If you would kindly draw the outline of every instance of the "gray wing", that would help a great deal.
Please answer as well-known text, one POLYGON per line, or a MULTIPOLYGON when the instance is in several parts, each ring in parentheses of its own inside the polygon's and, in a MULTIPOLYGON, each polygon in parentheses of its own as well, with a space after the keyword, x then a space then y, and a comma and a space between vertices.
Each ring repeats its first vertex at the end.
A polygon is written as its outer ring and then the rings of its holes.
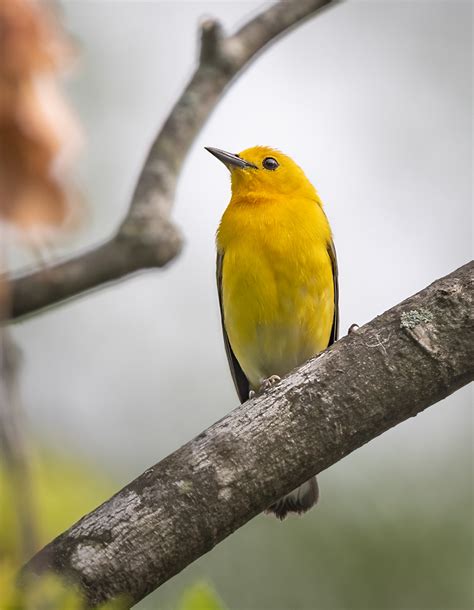
POLYGON ((337 340, 338 336, 339 328, 339 298, 338 275, 338 270, 336 252, 332 239, 328 245, 328 253, 331 261, 333 274, 334 290, 334 316, 332 328, 329 341, 328 346, 333 344, 337 340))
POLYGON ((222 329, 225 349, 234 384, 241 403, 245 402, 248 398, 249 394, 249 383, 232 350, 225 327, 224 315, 222 297, 222 269, 224 256, 223 252, 217 252, 216 271, 216 276, 221 318, 222 329))

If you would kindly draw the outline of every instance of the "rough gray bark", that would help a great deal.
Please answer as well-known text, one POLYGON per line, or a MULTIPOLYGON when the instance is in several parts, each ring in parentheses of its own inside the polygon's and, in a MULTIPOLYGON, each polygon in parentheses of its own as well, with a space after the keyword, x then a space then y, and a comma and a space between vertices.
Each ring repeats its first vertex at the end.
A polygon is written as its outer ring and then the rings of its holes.
POLYGON ((201 25, 201 49, 198 67, 164 124, 151 147, 138 180, 128 213, 115 235, 104 243, 70 259, 43 269, 20 275, 11 282, 11 304, 10 319, 20 318, 141 270, 163 267, 179 254, 182 246, 182 236, 169 219, 177 181, 185 157, 199 131, 231 82, 263 48, 282 34, 312 15, 332 0, 298 0, 298 2, 279 2, 262 12, 233 35, 225 36, 218 22, 208 19, 201 25))
POLYGON ((471 262, 371 321, 289 375, 267 393, 242 405, 187 444, 147 471, 44 548, 26 567, 26 573, 40 573, 48 569, 70 576, 78 582, 91 606, 119 595, 126 595, 132 605, 202 555, 281 496, 385 431, 452 393, 474 378, 472 316, 474 266, 471 262))

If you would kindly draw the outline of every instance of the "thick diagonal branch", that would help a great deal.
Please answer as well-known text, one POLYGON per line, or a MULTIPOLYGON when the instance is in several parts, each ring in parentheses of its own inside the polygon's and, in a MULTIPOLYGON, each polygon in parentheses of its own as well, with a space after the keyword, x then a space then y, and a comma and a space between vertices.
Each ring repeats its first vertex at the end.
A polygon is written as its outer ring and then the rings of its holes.
POLYGON ((16 319, 144 269, 163 267, 180 252, 182 244, 180 233, 170 221, 170 214, 175 194, 176 185, 183 162, 196 136, 220 99, 228 85, 265 46, 289 29, 302 22, 332 0, 298 0, 298 2, 278 2, 253 19, 232 36, 224 36, 218 23, 208 19, 201 26, 201 49, 198 67, 164 124, 152 145, 138 180, 128 213, 115 235, 104 243, 72 258, 46 268, 18 276, 12 283, 12 303, 10 317, 16 319))
POLYGON ((376 318, 291 374, 266 394, 242 405, 180 449, 147 471, 44 548, 26 567, 26 573, 39 573, 50 569, 77 580, 91 606, 119 595, 126 595, 132 605, 202 555, 285 493, 387 430, 447 396, 472 380, 474 374, 472 313, 474 264, 470 263, 376 318))

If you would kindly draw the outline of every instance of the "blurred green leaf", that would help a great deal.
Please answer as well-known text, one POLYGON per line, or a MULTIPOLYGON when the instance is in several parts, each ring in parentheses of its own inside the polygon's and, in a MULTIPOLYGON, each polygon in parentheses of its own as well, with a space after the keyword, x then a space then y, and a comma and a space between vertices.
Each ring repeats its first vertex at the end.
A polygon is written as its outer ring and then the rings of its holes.
MULTIPOLYGON (((98 472, 96 468, 70 456, 57 455, 51 452, 30 450, 32 457, 30 468, 33 501, 40 535, 39 545, 44 545, 112 494, 115 490, 112 482, 98 472)), ((57 576, 49 574, 30 583, 21 592, 15 587, 17 573, 22 563, 20 548, 20 526, 14 500, 13 486, 16 480, 7 469, 4 461, 0 461, 0 610, 82 610, 84 606, 82 598, 76 590, 57 576)), ((120 610, 124 603, 118 600, 102 606, 100 610, 120 610)))
MULTIPOLYGON (((40 537, 39 544, 44 545, 88 512, 92 510, 116 491, 112 482, 98 472, 97 468, 71 456, 58 455, 44 450, 37 451, 31 450, 32 458, 30 466, 32 487, 32 494, 40 537)), ((0 461, 0 557, 18 558, 18 518, 13 501, 12 487, 13 482, 0 461)))
POLYGON ((177 610, 226 610, 225 606, 211 587, 206 582, 198 582, 185 591, 177 607, 177 610))

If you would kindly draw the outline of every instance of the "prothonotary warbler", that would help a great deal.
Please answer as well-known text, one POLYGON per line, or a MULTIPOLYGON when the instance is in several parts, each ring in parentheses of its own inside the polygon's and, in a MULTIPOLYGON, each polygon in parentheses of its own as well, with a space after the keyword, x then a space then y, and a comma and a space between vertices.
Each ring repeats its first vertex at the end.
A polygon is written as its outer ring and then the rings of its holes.
MULTIPOLYGON (((234 383, 241 402, 279 381, 281 377, 330 345, 338 338, 338 285, 336 256, 330 227, 317 192, 302 170, 289 156, 269 147, 255 146, 235 155, 212 147, 206 149, 230 169, 232 197, 217 230, 217 282, 225 347, 234 383)), ((303 513, 316 504, 319 494, 317 482, 314 477, 270 506, 267 510, 282 519, 290 512, 303 513)))

